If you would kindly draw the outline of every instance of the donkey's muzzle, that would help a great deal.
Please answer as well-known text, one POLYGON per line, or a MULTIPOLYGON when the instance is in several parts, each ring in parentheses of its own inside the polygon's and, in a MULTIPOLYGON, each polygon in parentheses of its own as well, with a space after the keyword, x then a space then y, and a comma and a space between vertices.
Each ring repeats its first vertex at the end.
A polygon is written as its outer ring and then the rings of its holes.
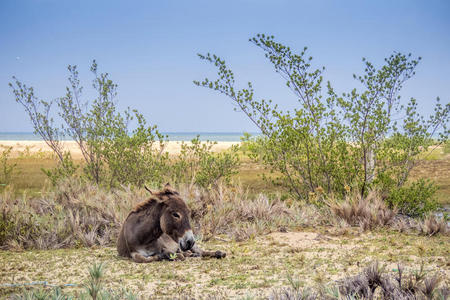
POLYGON ((186 232, 180 240, 179 244, 182 251, 186 251, 191 249, 194 245, 195 243, 195 239, 191 229, 190 230, 186 232))

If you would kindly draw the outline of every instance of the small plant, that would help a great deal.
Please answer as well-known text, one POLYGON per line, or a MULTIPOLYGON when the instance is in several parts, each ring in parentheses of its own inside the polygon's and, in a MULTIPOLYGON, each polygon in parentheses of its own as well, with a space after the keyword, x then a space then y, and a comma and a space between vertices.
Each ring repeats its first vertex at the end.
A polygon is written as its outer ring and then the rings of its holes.
POLYGON ((443 151, 445 154, 449 154, 450 152, 450 140, 448 140, 443 146, 443 151))
POLYGON ((50 291, 42 288, 41 289, 37 289, 29 290, 24 289, 22 294, 20 295, 15 295, 11 298, 13 299, 22 300, 49 300, 47 299, 54 300, 71 300, 76 298, 70 295, 66 295, 62 292, 61 288, 57 287, 50 291))
POLYGON ((58 166, 53 169, 47 169, 41 168, 42 172, 46 175, 53 185, 54 186, 56 186, 59 181, 69 178, 73 177, 78 168, 78 164, 77 166, 72 159, 70 152, 65 152, 63 155, 63 159, 62 161, 58 161, 58 166))
POLYGON ((169 255, 169 259, 172 260, 176 260, 177 258, 177 253, 170 253, 169 255))
POLYGON ((293 275, 289 272, 288 271, 286 276, 291 288, 296 292, 299 292, 301 288, 301 283, 298 279, 294 279, 293 275))
POLYGON ((104 263, 94 263, 89 269, 89 276, 85 285, 86 292, 83 292, 75 297, 75 296, 63 292, 59 286, 50 290, 42 288, 38 289, 32 289, 30 290, 24 289, 21 294, 13 295, 12 299, 23 300, 45 300, 49 299, 54 300, 89 299, 95 300, 100 299, 120 299, 135 300, 139 299, 137 295, 125 289, 117 290, 107 290, 103 287, 104 275, 104 263))
POLYGON ((401 265, 398 265, 397 274, 394 276, 387 274, 379 266, 377 261, 364 270, 361 274, 345 279, 341 280, 338 285, 339 286, 340 296, 346 299, 352 298, 361 299, 373 299, 376 294, 376 290, 380 290, 380 299, 392 300, 397 299, 421 299, 425 297, 432 300, 435 295, 438 299, 445 294, 445 287, 442 289, 437 289, 441 279, 437 273, 430 277, 423 271, 423 261, 420 266, 420 270, 405 274, 404 269, 401 265))
POLYGON ((89 278, 87 283, 85 286, 87 293, 91 296, 93 300, 97 300, 101 291, 103 287, 103 267, 104 265, 102 263, 98 264, 94 263, 89 269, 89 278))

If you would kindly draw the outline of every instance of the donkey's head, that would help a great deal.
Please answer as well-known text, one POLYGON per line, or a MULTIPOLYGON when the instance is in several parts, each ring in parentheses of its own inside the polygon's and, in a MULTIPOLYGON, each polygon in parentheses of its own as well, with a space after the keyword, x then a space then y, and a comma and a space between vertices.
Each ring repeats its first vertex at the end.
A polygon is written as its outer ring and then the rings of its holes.
POLYGON ((189 219, 190 211, 185 202, 180 196, 178 192, 173 189, 168 183, 161 192, 158 192, 152 194, 158 197, 164 205, 161 212, 160 225, 162 232, 170 236, 174 241, 178 243, 182 251, 186 251, 191 249, 194 246, 195 242, 189 219))

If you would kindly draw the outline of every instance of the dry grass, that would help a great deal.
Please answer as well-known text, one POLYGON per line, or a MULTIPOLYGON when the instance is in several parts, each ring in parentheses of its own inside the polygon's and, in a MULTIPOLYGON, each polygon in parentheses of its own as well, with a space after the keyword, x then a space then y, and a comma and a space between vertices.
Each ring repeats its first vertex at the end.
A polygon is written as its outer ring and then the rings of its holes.
POLYGON ((279 195, 271 197, 261 194, 254 196, 246 189, 239 185, 229 187, 222 185, 216 189, 212 190, 199 189, 194 187, 185 187, 180 190, 185 199, 188 199, 188 204, 192 210, 192 219, 198 233, 206 240, 218 234, 224 234, 233 239, 238 241, 253 238, 258 235, 274 231, 285 230, 306 222, 310 225, 318 225, 324 222, 323 216, 316 210, 311 207, 303 209, 299 206, 294 205, 288 206, 285 201, 281 201, 279 195))
MULTIPOLYGON (((114 244, 122 222, 134 205, 148 196, 144 189, 132 189, 128 187, 112 190, 106 190, 79 180, 70 179, 51 189, 42 191, 37 197, 24 194, 17 196, 11 188, 5 189, 0 196, 0 247, 8 249, 45 249, 114 244)), ((289 206, 277 197, 268 198, 264 195, 252 196, 240 186, 230 186, 220 185, 215 189, 203 189, 193 186, 180 187, 179 191, 193 211, 191 218, 195 233, 202 239, 207 240, 217 235, 227 235, 229 239, 243 240, 250 239, 261 234, 294 227, 300 224, 316 225, 324 223, 323 216, 311 207, 303 209, 298 206, 289 206)))
POLYGON ((357 194, 348 195, 343 201, 330 201, 329 206, 333 214, 345 221, 345 222, 351 226, 358 226, 363 230, 367 230, 379 227, 387 226, 392 224, 397 213, 396 211, 388 208, 379 194, 375 191, 370 191, 368 195, 364 198, 357 194))
POLYGON ((276 300, 303 299, 308 300, 331 299, 378 299, 391 300, 438 299, 446 299, 449 294, 448 286, 440 286, 442 279, 441 274, 436 271, 432 274, 428 275, 424 273, 423 264, 419 267, 419 271, 411 272, 405 274, 403 266, 399 264, 397 270, 397 274, 390 274, 385 272, 377 261, 363 270, 360 274, 341 279, 336 282, 314 288, 300 288, 298 284, 291 279, 291 287, 276 291, 268 298, 276 300))
POLYGON ((439 234, 449 234, 450 232, 448 221, 444 220, 446 219, 436 217, 435 215, 431 214, 426 217, 419 225, 420 232, 425 235, 432 236, 439 234))
POLYGON ((441 299, 446 296, 448 287, 437 289, 442 279, 441 275, 436 271, 431 275, 427 275, 424 271, 424 267, 421 263, 419 270, 405 275, 404 266, 398 265, 397 270, 397 274, 393 275, 385 274, 377 261, 364 270, 361 274, 343 280, 339 282, 339 291, 342 296, 346 298, 351 298, 370 299, 377 298, 389 300, 402 299, 441 299))
MULTIPOLYGON (((346 231, 348 226, 359 226, 363 231, 392 225, 400 231, 419 230, 429 235, 448 232, 446 223, 430 217, 424 221, 421 227, 417 225, 404 229, 403 219, 396 217, 396 212, 389 209, 374 191, 363 199, 357 195, 351 195, 341 202, 329 202, 330 210, 289 200, 281 201, 279 193, 269 197, 263 194, 254 195, 240 185, 227 186, 219 185, 214 189, 203 189, 188 185, 179 187, 179 191, 192 211, 191 221, 195 234, 201 239, 206 241, 219 235, 226 236, 227 240, 245 241, 267 233, 279 231, 283 232, 302 227, 332 226, 346 231)), ((147 192, 143 189, 132 189, 128 187, 108 191, 91 184, 72 179, 63 182, 57 187, 42 191, 38 196, 23 194, 19 196, 10 188, 5 189, 0 196, 0 247, 6 249, 48 249, 98 245, 102 246, 114 244, 122 222, 133 206, 147 197, 147 192)))
MULTIPOLYGON (((336 283, 332 282, 322 286, 301 288, 301 284, 288 273, 287 278, 291 287, 274 290, 266 299, 278 300, 302 299, 306 300, 327 299, 331 300, 348 299, 383 299, 387 300, 404 299, 446 299, 449 293, 448 287, 444 286, 440 287, 442 276, 437 271, 432 275, 426 275, 421 264, 419 272, 405 274, 403 265, 398 264, 397 275, 386 274, 376 261, 357 275, 341 279, 336 283)), ((124 289, 116 290, 108 290, 104 288, 104 284, 107 279, 104 275, 104 263, 94 264, 89 269, 89 276, 85 284, 85 291, 78 292, 73 295, 63 292, 58 287, 51 291, 41 290, 26 290, 12 297, 16 299, 66 299, 74 297, 85 299, 138 299, 139 296, 124 289)), ((181 296, 180 299, 203 299, 205 294, 198 297, 181 296)), ((226 299, 230 298, 223 295, 216 295, 213 299, 226 299)))
POLYGON ((75 180, 67 180, 55 188, 48 191, 43 190, 39 196, 29 198, 25 194, 21 197, 16 197, 14 191, 10 189, 4 190, 0 197, 0 248, 21 249, 27 248, 46 249, 81 246, 108 245, 115 242, 121 222, 129 211, 133 204, 139 199, 143 199, 143 192, 131 190, 127 188, 107 192, 93 185, 85 184, 75 180))

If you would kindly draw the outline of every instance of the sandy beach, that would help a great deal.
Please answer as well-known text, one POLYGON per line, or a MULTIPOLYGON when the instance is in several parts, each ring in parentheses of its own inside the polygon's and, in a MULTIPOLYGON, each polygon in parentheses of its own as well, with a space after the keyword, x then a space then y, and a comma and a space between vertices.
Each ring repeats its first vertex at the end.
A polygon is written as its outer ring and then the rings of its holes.
MULTIPOLYGON (((47 152, 51 153, 52 151, 44 141, 0 141, 0 151, 8 147, 13 147, 12 154, 11 152, 12 157, 18 156, 18 154, 27 151, 31 154, 41 152, 47 152)), ((81 158, 81 152, 76 142, 72 141, 64 141, 63 144, 65 149, 71 152, 72 156, 75 158, 81 158)), ((177 154, 180 152, 182 141, 170 141, 166 143, 165 150, 171 154, 177 154)), ((215 151, 219 152, 227 149, 233 145, 239 145, 241 142, 235 142, 221 141, 214 145, 212 149, 215 151)), ((190 142, 186 142, 184 143, 190 144, 190 142)))

